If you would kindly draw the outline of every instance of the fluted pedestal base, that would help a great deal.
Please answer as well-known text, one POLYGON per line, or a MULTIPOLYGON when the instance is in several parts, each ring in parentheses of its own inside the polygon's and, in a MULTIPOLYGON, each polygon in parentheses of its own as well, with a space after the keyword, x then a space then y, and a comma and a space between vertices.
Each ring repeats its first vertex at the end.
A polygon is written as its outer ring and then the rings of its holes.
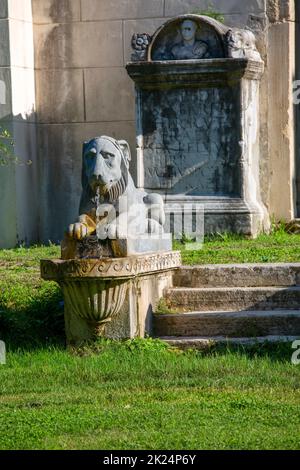
POLYGON ((68 345, 78 345, 86 341, 90 341, 99 337, 104 337, 117 339, 126 338, 143 337, 152 332, 152 312, 161 297, 164 289, 172 286, 172 277, 174 270, 182 265, 180 253, 174 251, 118 258, 59 260, 41 260, 41 275, 43 279, 58 282, 63 291, 65 306, 65 324, 67 341, 68 345))

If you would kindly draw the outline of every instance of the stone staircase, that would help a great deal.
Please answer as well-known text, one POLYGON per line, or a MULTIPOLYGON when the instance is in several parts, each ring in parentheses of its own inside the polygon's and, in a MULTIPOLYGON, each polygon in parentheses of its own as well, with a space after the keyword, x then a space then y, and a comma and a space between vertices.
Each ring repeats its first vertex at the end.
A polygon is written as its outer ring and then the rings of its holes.
POLYGON ((208 265, 192 267, 182 267, 174 276, 172 288, 166 289, 164 295, 166 313, 155 314, 153 324, 154 335, 166 341, 170 344, 182 348, 205 348, 216 343, 223 343, 247 345, 258 343, 292 341, 300 338, 300 264, 244 264, 242 265, 208 265))

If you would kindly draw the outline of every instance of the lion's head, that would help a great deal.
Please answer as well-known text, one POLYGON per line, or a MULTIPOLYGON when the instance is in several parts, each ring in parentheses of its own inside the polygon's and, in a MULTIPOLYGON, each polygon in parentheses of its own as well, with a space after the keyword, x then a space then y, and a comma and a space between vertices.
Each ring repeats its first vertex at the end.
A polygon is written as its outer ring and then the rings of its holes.
POLYGON ((125 190, 128 184, 129 164, 131 157, 129 145, 126 141, 120 140, 119 141, 107 136, 101 136, 84 143, 83 148, 82 182, 83 190, 83 198, 89 197, 90 198, 97 194, 104 197, 107 201, 112 202, 118 199, 125 190))

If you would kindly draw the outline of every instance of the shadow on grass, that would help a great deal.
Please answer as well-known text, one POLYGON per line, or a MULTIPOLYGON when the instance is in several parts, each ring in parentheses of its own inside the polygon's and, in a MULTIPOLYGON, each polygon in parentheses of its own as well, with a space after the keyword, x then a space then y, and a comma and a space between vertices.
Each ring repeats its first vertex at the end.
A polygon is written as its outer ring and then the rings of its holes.
POLYGON ((224 344, 211 346, 211 348, 202 351, 188 350, 185 352, 188 354, 196 354, 202 357, 214 357, 223 356, 227 354, 239 356, 239 357, 243 356, 249 359, 259 359, 257 358, 268 359, 271 361, 291 364, 292 354, 296 351, 292 347, 293 342, 277 343, 259 343, 245 346, 239 345, 229 345, 224 344))
POLYGON ((94 342, 87 343, 78 348, 74 348, 72 353, 79 356, 99 355, 109 351, 119 352, 123 350, 129 351, 134 354, 141 354, 154 352, 163 354, 168 353, 181 356, 181 355, 193 358, 197 357, 200 361, 203 358, 223 358, 227 356, 229 361, 231 357, 253 359, 253 360, 262 359, 266 359, 272 362, 277 363, 291 364, 291 358, 294 351, 290 342, 284 343, 262 343, 249 346, 238 346, 222 344, 223 345, 213 345, 210 347, 202 350, 198 350, 193 348, 182 351, 175 347, 171 347, 166 343, 157 338, 150 338, 144 339, 140 338, 119 340, 113 340, 101 338, 94 342))
POLYGON ((51 346, 64 347, 65 343, 65 337, 62 292, 57 288, 45 295, 33 296, 26 307, 2 305, 0 304, 0 337, 6 344, 7 351, 14 351, 18 350, 29 351, 43 348, 51 346))

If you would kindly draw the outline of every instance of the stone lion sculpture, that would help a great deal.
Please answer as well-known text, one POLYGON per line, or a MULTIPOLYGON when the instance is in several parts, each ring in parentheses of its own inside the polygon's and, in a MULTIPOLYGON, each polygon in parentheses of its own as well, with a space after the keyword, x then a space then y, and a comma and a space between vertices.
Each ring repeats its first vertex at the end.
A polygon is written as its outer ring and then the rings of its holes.
POLYGON ((258 61, 262 60, 259 52, 256 47, 256 38, 253 32, 249 30, 229 29, 226 35, 225 40, 227 44, 228 50, 228 54, 229 58, 233 58, 244 59, 242 58, 250 59, 258 61))
POLYGON ((163 233, 163 226, 165 222, 164 206, 162 197, 157 194, 149 194, 136 188, 129 171, 129 163, 131 159, 130 145, 125 141, 105 136, 101 136, 83 144, 82 184, 83 188, 80 205, 80 215, 78 221, 68 227, 68 236, 72 239, 81 240, 91 235, 97 234, 99 240, 112 239, 122 239, 130 237, 134 238, 144 234, 156 234, 163 233))

